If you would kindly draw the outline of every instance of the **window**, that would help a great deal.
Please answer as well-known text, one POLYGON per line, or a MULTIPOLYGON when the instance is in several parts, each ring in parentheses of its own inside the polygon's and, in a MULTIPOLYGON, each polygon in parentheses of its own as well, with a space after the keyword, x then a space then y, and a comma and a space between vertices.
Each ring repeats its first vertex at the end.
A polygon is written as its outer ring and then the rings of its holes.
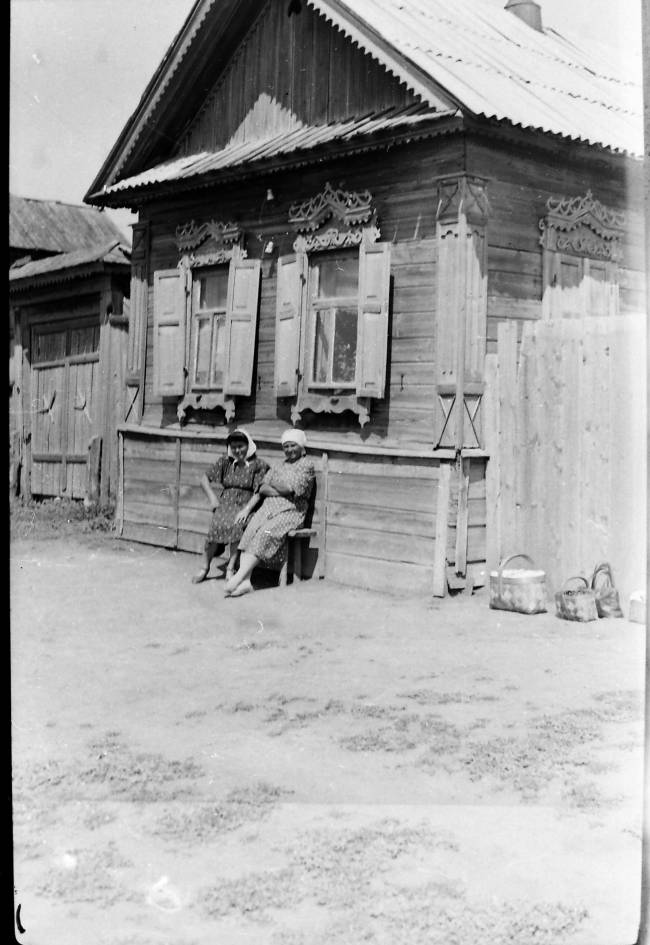
POLYGON ((544 272, 543 283, 543 313, 546 318, 565 317, 571 318, 615 315, 618 311, 618 264, 621 254, 620 242, 625 224, 624 214, 599 203, 588 190, 584 197, 548 199, 546 215, 540 222, 544 272))
POLYGON ((193 278, 192 321, 192 350, 191 389, 222 389, 224 380, 226 337, 226 321, 229 271, 227 266, 221 266, 213 269, 198 270, 193 278))
POLYGON ((358 251, 346 251, 342 253, 324 253, 315 255, 309 264, 309 328, 311 347, 308 385, 314 389, 354 389, 356 380, 359 262, 358 251))
POLYGON ((153 385, 156 395, 182 397, 178 410, 179 419, 183 419, 187 406, 211 409, 218 406, 227 407, 227 419, 234 417, 234 401, 226 399, 228 395, 249 396, 251 392, 258 310, 261 264, 259 260, 251 260, 237 256, 224 264, 209 266, 181 265, 175 269, 155 271, 153 300, 154 316, 153 385))
POLYGON ((362 243, 360 247, 326 250, 310 253, 300 252, 278 259, 275 353, 275 383, 277 397, 296 397, 291 419, 299 419, 301 410, 340 412, 346 408, 358 413, 362 425, 369 420, 367 399, 384 397, 388 338, 388 315, 390 272, 390 256, 389 243, 362 243))

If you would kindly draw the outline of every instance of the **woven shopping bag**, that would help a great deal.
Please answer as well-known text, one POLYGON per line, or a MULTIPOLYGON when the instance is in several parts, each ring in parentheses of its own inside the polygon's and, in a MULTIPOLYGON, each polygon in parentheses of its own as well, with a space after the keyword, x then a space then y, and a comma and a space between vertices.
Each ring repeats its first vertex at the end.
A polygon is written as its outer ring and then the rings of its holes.
POLYGON ((624 617, 620 604, 619 594, 614 585, 613 573, 609 563, 605 562, 598 565, 595 569, 591 581, 591 587, 595 593, 595 600, 597 611, 599 617, 624 617))
POLYGON ((595 591, 591 588, 587 579, 581 576, 574 576, 566 580, 561 590, 555 593, 556 615, 562 619, 584 622, 598 619, 595 591), (576 581, 582 582, 583 586, 569 587, 570 583, 576 581))
POLYGON ((546 575, 544 571, 536 568, 531 558, 524 554, 515 554, 504 559, 497 570, 490 573, 490 608, 506 610, 527 614, 546 613, 547 594, 546 575), (507 568, 514 559, 522 559, 529 564, 530 568, 507 568))

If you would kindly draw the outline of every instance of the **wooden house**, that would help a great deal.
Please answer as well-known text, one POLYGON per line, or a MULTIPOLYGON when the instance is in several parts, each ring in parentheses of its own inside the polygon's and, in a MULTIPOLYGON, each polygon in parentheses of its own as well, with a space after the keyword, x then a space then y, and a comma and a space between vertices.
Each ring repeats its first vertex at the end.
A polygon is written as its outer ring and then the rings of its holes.
POLYGON ((124 369, 128 324, 128 296, 130 288, 130 249, 128 241, 107 215, 89 207, 10 197, 10 258, 14 260, 9 270, 10 322, 10 489, 27 497, 63 496, 107 503, 115 497, 117 478, 117 423, 124 419, 124 369))
POLYGON ((640 89, 617 75, 617 68, 544 27, 539 4, 522 0, 318 0, 197 0, 84 199, 93 205, 130 208, 139 215, 134 230, 127 370, 128 420, 120 426, 119 531, 126 537, 187 550, 201 549, 207 516, 198 478, 235 424, 249 429, 266 457, 279 456, 278 438, 289 423, 303 428, 319 468, 318 532, 309 557, 327 577, 367 587, 436 594, 485 579, 486 535, 485 360, 501 322, 641 310, 644 292, 640 89))

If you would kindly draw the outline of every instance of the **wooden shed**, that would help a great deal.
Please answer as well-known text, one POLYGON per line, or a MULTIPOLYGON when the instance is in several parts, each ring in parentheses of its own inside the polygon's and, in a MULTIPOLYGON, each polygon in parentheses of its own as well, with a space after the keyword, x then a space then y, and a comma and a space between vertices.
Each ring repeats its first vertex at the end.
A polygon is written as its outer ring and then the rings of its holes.
POLYGON ((55 229, 52 240, 32 239, 31 251, 40 259, 16 262, 9 272, 10 328, 10 489, 27 497, 68 497, 106 504, 115 497, 117 480, 117 425, 124 417, 124 369, 128 331, 128 297, 130 286, 130 248, 114 225, 86 226, 89 208, 83 208, 81 233, 70 227, 65 236, 67 243, 83 243, 103 235, 103 243, 46 255, 33 242, 50 245, 58 239, 55 229))
POLYGON ((139 215, 133 238, 131 302, 126 378, 128 420, 119 427, 121 473, 119 527, 123 536, 197 552, 202 546, 207 514, 198 479, 235 424, 248 428, 266 457, 279 456, 278 438, 288 423, 303 427, 319 467, 319 533, 310 556, 321 574, 361 586, 442 595, 447 589, 485 581, 486 520, 485 362, 496 343, 499 324, 590 314, 615 315, 644 308, 640 88, 622 79, 614 67, 544 26, 538 4, 472 0, 198 0, 84 199, 93 205, 130 208, 139 215))

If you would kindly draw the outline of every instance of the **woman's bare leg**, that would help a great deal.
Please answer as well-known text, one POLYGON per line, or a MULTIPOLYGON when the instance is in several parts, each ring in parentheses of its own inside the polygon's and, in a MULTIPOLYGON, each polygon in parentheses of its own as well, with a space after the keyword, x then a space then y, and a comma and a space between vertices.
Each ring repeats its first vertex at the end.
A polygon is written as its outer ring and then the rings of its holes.
POLYGON ((232 593, 243 581, 249 581, 254 568, 259 564, 259 558, 251 553, 241 551, 239 563, 239 568, 230 580, 226 582, 225 589, 226 593, 232 593))
POLYGON ((233 543, 229 548, 229 552, 230 554, 226 570, 226 579, 229 580, 234 576, 237 566, 240 552, 238 545, 233 543))
POLYGON ((213 542, 211 543, 206 543, 204 553, 204 563, 202 569, 193 576, 192 583, 200 583, 207 578, 213 558, 222 552, 224 547, 223 544, 213 542))

